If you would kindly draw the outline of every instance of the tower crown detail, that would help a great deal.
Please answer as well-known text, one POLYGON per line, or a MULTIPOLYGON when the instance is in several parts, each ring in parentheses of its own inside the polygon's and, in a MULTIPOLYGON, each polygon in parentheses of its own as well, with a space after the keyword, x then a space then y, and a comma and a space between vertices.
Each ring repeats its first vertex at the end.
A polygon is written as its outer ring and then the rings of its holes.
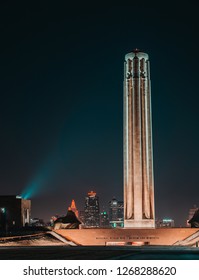
POLYGON ((127 61, 128 59, 132 60, 136 57, 140 59, 141 59, 145 58, 143 59, 148 60, 149 58, 148 54, 145 53, 140 51, 141 50, 136 49, 131 52, 125 55, 125 60, 127 61))

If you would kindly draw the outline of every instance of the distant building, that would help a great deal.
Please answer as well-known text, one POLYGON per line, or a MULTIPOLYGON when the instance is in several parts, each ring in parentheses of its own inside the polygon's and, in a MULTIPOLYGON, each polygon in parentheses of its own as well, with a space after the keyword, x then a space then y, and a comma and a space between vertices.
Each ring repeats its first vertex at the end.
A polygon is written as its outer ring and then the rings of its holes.
POLYGON ((124 225, 124 205, 123 201, 119 201, 115 198, 114 198, 110 201, 109 202, 109 220, 110 226, 114 228, 117 227, 123 227, 124 225))
POLYGON ((6 230, 12 228, 20 228, 30 224, 31 208, 31 201, 29 200, 23 199, 19 196, 12 195, 9 195, 5 196, 0 196, 0 227, 2 230, 6 230))
POLYGON ((171 228, 175 227, 175 224, 173 219, 167 218, 162 218, 164 219, 157 220, 156 223, 156 228, 171 228))
POLYGON ((71 206, 67 209, 73 211, 78 219, 79 214, 75 203, 74 198, 71 203, 71 206))
POLYGON ((85 211, 79 211, 79 219, 82 223, 83 226, 85 222, 85 211))
POLYGON ((106 211, 104 211, 100 213, 100 227, 103 228, 109 228, 110 227, 109 223, 109 219, 108 214, 106 211))
POLYGON ((36 227, 45 226, 45 223, 43 219, 37 218, 32 218, 34 219, 30 219, 30 225, 36 227))
POLYGON ((99 202, 99 198, 94 191, 90 191, 86 197, 85 198, 84 216, 85 221, 84 222, 84 227, 92 228, 93 227, 100 227, 100 213, 99 202))

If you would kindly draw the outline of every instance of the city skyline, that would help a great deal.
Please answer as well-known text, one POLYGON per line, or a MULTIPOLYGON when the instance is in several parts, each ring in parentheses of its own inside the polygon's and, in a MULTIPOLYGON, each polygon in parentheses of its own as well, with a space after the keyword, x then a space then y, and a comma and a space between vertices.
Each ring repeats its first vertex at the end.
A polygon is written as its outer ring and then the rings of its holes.
POLYGON ((197 205, 199 179, 197 175, 199 154, 198 145, 199 138, 198 123, 198 100, 197 71, 198 59, 196 55, 199 45, 197 34, 196 10, 178 1, 170 5, 160 3, 138 3, 93 7, 60 4, 60 6, 42 3, 38 6, 29 3, 25 6, 19 3, 4 3, 0 12, 1 44, 0 48, 1 68, 0 82, 1 86, 0 119, 1 136, 0 143, 0 183, 1 195, 23 194, 29 196, 32 201, 32 216, 47 219, 53 214, 65 212, 65 208, 74 198, 78 209, 82 209, 85 195, 91 189, 97 192, 102 201, 106 203, 114 196, 119 200, 123 200, 123 71, 124 55, 137 47, 149 54, 151 63, 154 172, 156 217, 172 217, 177 225, 184 225, 184 218, 191 207, 197 205))

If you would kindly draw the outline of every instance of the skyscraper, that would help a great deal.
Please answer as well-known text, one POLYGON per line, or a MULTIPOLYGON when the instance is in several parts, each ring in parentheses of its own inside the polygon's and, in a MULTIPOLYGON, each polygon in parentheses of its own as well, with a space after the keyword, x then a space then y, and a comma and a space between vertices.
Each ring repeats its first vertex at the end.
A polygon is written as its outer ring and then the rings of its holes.
POLYGON ((84 210, 85 216, 85 222, 84 226, 87 227, 99 227, 100 225, 100 214, 99 203, 99 199, 95 192, 91 190, 85 198, 85 206, 84 210))
POLYGON ((147 54, 136 49, 125 56, 124 71, 124 227, 145 228, 151 228, 155 227, 154 210, 154 191, 153 168, 152 141, 151 103, 151 90, 150 79, 149 58, 147 54))
POLYGON ((79 214, 78 211, 78 210, 76 206, 75 201, 76 200, 72 199, 71 206, 67 208, 69 209, 67 210, 72 210, 75 214, 78 219, 79 214))
POLYGON ((111 227, 123 227, 124 223, 124 205, 123 201, 119 201, 115 198, 114 198, 110 201, 109 202, 109 218, 111 227))

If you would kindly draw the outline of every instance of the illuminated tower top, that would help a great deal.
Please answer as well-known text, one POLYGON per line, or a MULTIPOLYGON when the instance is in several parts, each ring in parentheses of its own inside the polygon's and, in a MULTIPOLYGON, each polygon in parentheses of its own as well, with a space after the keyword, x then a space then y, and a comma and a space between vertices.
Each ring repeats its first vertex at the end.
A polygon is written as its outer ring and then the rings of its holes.
POLYGON ((70 210, 74 212, 77 218, 78 216, 78 212, 74 199, 73 199, 71 203, 71 206, 67 208, 69 209, 67 210, 70 210))
POLYGON ((134 57, 142 58, 149 59, 149 58, 148 54, 145 53, 140 51, 139 49, 134 49, 133 51, 125 55, 125 59, 131 58, 134 57))
MULTIPOLYGON (((125 77, 130 83, 134 81, 130 79, 141 78, 146 78, 150 79, 150 71, 149 58, 148 54, 144 53, 137 49, 136 49, 131 52, 125 55, 125 74, 124 72, 125 77)), ((134 84, 133 82, 132 85, 134 84)))
POLYGON ((88 196, 91 197, 92 197, 96 196, 96 192, 92 191, 90 191, 89 193, 88 191, 88 196))

